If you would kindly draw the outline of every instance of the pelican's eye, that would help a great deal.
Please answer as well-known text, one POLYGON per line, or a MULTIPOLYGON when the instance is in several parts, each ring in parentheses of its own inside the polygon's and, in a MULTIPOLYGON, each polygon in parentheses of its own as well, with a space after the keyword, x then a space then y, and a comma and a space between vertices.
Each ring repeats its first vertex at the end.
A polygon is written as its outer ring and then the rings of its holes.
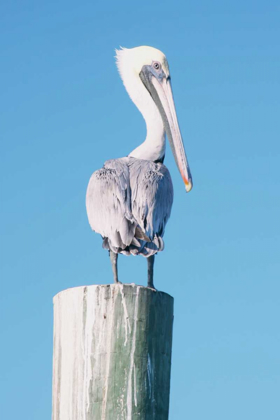
POLYGON ((156 70, 159 70, 161 66, 162 65, 158 62, 154 62, 153 64, 153 68, 156 70))

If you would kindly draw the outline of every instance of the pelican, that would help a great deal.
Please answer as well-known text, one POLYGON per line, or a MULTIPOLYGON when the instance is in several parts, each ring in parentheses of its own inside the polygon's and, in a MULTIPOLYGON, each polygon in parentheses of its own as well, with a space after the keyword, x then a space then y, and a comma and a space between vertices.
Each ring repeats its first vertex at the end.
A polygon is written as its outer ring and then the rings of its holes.
POLYGON ((163 162, 164 161, 167 135, 174 157, 182 178, 188 193, 192 188, 192 179, 177 119, 173 97, 168 63, 164 54, 156 48, 146 46, 142 46, 130 49, 122 48, 116 51, 116 63, 123 83, 130 97, 145 119, 147 130, 146 140, 127 156, 117 159, 106 161, 102 169, 95 171, 91 177, 88 186, 86 196, 86 205, 88 218, 91 228, 103 237, 103 248, 109 250, 115 284, 119 282, 117 264, 118 254, 131 255, 141 255, 147 258, 148 272, 148 279, 147 286, 154 289, 154 282, 153 277, 155 255, 164 249, 163 237, 166 224, 170 216, 173 199, 173 188, 170 174, 163 162))

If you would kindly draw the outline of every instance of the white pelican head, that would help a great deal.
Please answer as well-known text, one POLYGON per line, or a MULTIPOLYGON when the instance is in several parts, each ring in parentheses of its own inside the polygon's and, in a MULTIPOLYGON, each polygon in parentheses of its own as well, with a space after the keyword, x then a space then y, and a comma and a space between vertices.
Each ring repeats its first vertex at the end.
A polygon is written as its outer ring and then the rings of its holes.
POLYGON ((186 155, 180 130, 177 119, 171 86, 169 68, 167 60, 164 54, 157 49, 147 46, 135 47, 137 48, 116 50, 117 66, 124 84, 131 98, 142 113, 145 119, 150 111, 151 97, 161 117, 164 128, 170 143, 173 154, 177 165, 184 182, 187 193, 192 189, 192 178, 186 155))

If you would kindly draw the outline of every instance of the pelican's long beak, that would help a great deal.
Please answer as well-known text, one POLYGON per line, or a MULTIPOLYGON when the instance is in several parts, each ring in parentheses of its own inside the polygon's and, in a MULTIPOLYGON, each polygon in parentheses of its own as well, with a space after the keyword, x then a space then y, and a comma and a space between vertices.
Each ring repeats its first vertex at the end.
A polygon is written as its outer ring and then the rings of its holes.
POLYGON ((182 138, 178 122, 174 103, 170 79, 166 77, 164 72, 162 71, 158 74, 149 66, 143 66, 143 67, 140 73, 140 77, 143 83, 149 92, 158 108, 163 120, 165 130, 170 143, 173 154, 177 165, 185 185, 186 191, 189 192, 193 186, 191 174, 186 155, 182 138))

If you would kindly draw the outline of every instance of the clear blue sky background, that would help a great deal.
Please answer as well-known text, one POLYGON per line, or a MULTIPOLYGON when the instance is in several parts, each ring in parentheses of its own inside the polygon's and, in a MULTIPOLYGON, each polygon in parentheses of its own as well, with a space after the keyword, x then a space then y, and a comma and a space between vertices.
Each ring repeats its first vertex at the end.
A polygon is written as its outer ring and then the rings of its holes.
MULTIPOLYGON (((186 194, 169 148, 166 159, 175 186, 175 203, 165 236, 166 248, 156 259, 156 286, 175 297, 175 315, 170 420, 246 420, 280 419, 279 396, 280 369, 279 318, 280 291, 279 280, 279 204, 279 169, 280 147, 279 125, 280 70, 279 66, 280 12, 279 1, 211 1, 136 2, 121 0, 112 4, 99 1, 52 1, 44 2, 16 0, 2 3, 0 32, 1 106, 1 295, 1 415, 2 419, 49 420, 51 415, 52 338, 52 297, 64 288, 95 283, 109 283, 112 279, 108 255, 101 247, 101 239, 89 229, 85 209, 85 193, 89 176, 108 159, 125 156, 145 138, 145 124, 124 90, 114 63, 114 49, 120 46, 152 45, 164 51, 170 63, 176 107, 194 180, 194 190, 186 194)), ((126 282, 146 284, 146 261, 142 258, 120 257, 120 279, 126 282)))

